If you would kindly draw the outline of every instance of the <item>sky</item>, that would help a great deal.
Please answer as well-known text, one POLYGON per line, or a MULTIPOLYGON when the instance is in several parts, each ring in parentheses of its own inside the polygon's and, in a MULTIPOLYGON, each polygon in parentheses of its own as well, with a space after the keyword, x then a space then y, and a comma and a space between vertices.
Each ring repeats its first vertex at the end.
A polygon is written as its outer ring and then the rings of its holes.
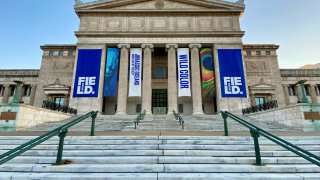
MULTIPOLYGON (((40 46, 46 44, 73 44, 77 42, 74 32, 79 28, 79 19, 74 11, 74 0, 16 0, 4 1, 1 2, 0 19, 0 69, 40 69, 42 52, 40 46)), ((278 59, 280 68, 298 68, 306 64, 311 64, 320 63, 320 0, 245 0, 246 8, 245 12, 241 18, 241 27, 246 33, 242 41, 246 44, 276 44, 281 46, 278 52, 278 59)), ((228 0, 234 2, 238 0, 228 0)))

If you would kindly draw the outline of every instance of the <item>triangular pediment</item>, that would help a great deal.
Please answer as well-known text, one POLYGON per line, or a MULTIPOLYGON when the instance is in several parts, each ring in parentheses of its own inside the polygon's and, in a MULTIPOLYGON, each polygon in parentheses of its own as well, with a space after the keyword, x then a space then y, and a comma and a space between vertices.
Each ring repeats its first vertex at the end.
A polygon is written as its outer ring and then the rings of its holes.
POLYGON ((194 11, 223 10, 244 11, 244 4, 238 3, 233 3, 225 1, 219 0, 99 0, 101 1, 96 1, 89 3, 85 3, 79 4, 75 6, 76 11, 104 11, 102 10, 109 11, 153 11, 157 10, 168 11, 194 11))

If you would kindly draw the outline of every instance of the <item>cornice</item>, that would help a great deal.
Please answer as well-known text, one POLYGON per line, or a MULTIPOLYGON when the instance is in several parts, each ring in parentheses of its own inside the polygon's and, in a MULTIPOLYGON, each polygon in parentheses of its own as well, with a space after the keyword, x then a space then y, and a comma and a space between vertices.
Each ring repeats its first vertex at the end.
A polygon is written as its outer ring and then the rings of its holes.
POLYGON ((229 37, 243 37, 245 33, 244 31, 227 31, 222 32, 218 31, 214 32, 210 31, 206 32, 99 32, 94 31, 92 32, 85 31, 87 32, 76 31, 78 32, 75 32, 76 37, 80 38, 81 37, 92 37, 90 38, 97 37, 122 37, 126 38, 131 37, 139 37, 143 38, 148 37, 148 38, 153 37, 169 37, 173 38, 178 37, 229 37))
POLYGON ((17 76, 39 76, 39 74, 40 70, 36 69, 9 69, 5 70, 3 69, 1 70, 0 68, 0 76, 4 76, 8 77, 8 76, 12 77, 17 76))
POLYGON ((61 45, 57 44, 46 44, 48 45, 43 45, 39 47, 43 50, 55 50, 59 49, 63 50, 67 49, 76 50, 77 46, 74 44, 59 44, 61 45))
POLYGON ((280 46, 279 45, 271 44, 244 44, 243 47, 244 50, 253 49, 279 49, 280 46))
MULTIPOLYGON (((84 3, 80 0, 76 0, 76 3, 74 7, 76 10, 82 8, 94 7, 106 4, 114 5, 114 6, 118 4, 120 5, 124 5, 129 4, 146 1, 148 0, 97 0, 92 2, 88 2, 84 3)), ((245 7, 244 0, 239 0, 236 2, 235 3, 222 0, 179 0, 171 0, 177 2, 193 4, 198 3, 202 3, 206 4, 226 6, 234 7, 244 9, 245 7)))

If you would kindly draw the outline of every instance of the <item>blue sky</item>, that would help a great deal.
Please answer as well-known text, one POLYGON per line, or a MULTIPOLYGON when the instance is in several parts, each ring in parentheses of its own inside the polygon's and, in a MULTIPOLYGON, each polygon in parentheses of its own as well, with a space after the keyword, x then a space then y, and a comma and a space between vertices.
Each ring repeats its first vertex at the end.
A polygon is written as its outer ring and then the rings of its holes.
MULTIPOLYGON (((1 2, 0 19, 1 26, 0 29, 0 69, 39 69, 41 62, 41 55, 40 45, 49 44, 69 44, 76 43, 76 38, 73 33, 78 29, 79 24, 79 20, 73 10, 74 0, 16 0, 4 1, 1 2)), ((306 64, 311 64, 320 63, 320 0, 308 0, 304 1, 298 0, 246 0, 246 10, 241 20, 241 27, 246 33, 243 39, 244 43, 251 44, 256 43, 261 44, 268 43, 281 45, 278 51, 280 68, 297 68, 306 64)))

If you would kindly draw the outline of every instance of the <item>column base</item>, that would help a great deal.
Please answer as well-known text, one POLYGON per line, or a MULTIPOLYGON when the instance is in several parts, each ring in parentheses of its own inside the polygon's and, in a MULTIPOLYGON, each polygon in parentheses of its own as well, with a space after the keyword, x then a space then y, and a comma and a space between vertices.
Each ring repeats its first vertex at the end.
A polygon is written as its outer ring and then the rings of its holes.
POLYGON ((146 115, 152 115, 152 111, 150 110, 146 110, 146 115))
POLYGON ((127 113, 123 111, 118 111, 118 113, 117 111, 115 115, 127 115, 127 113))
POLYGON ((204 115, 204 112, 202 111, 194 111, 192 115, 204 115))

